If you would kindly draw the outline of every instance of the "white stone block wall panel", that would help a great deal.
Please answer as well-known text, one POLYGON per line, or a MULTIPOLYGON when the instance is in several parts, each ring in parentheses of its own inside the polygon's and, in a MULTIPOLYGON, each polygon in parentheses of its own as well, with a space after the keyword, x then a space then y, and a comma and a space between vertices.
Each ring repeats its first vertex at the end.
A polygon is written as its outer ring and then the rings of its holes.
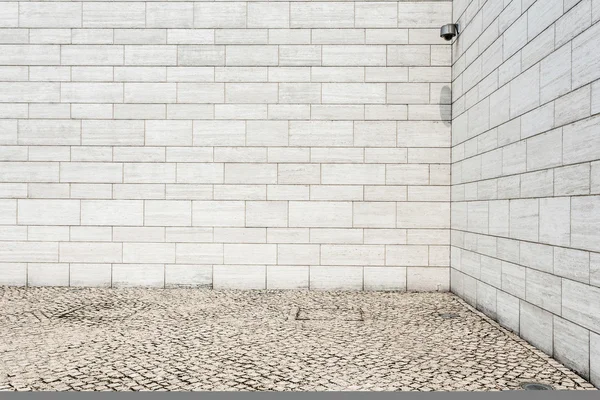
POLYGON ((473 305, 599 386, 598 317, 600 298, 597 261, 600 256, 600 170, 597 165, 600 158, 600 124, 598 56, 600 51, 596 38, 599 31, 598 2, 593 0, 527 0, 485 1, 453 0, 453 20, 461 26, 461 33, 452 45, 452 94, 451 277, 451 290, 473 305))
MULTIPOLYGON (((451 19, 452 3, 448 0, 410 1, 225 1, 215 2, 53 1, 1 2, 0 20, 0 284, 29 285, 196 287, 255 289, 444 290, 449 288, 451 120, 451 45, 439 38, 437 28, 451 19)), ((476 132, 488 127, 487 123, 471 121, 476 132)), ((577 47, 584 51, 589 44, 583 40, 577 47)), ((569 106, 581 110, 575 97, 569 106)), ((578 34, 564 31, 565 40, 578 34)))

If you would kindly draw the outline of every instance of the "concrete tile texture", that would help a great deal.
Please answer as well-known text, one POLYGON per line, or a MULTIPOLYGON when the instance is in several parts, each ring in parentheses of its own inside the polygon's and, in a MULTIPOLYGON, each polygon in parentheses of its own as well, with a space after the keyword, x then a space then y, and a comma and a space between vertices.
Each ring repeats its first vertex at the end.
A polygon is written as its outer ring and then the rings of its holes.
POLYGON ((534 345, 600 386, 597 338, 600 331, 600 287, 596 278, 600 236, 600 202, 596 164, 600 157, 598 91, 598 14, 600 3, 593 0, 569 1, 515 0, 478 2, 454 0, 453 18, 461 27, 462 34, 453 42, 452 93, 453 128, 452 137, 452 165, 451 290, 534 345))
MULTIPOLYGON (((64 390, 68 391, 155 390, 228 390, 328 391, 332 390, 377 391, 414 391, 451 390, 474 391, 520 390, 521 383, 534 381, 551 385, 557 390, 594 390, 593 386, 562 365, 487 318, 450 293, 337 292, 311 291, 230 291, 182 289, 16 288, 0 288, 0 334, 4 339, 0 345, 0 390, 64 390)), ((570 336, 578 331, 565 324, 558 334, 570 336)))
POLYGON ((0 285, 98 287, 212 287, 220 289, 278 289, 451 291, 599 386, 600 313, 600 78, 598 42, 600 11, 599 0, 409 1, 333 1, 105 2, 53 1, 0 3, 0 285), (461 35, 451 43, 438 38, 440 25, 458 22, 461 35))
POLYGON ((0 258, 0 285, 57 286, 206 286, 255 289, 273 288, 406 289, 434 290, 449 287, 451 52, 450 44, 439 38, 438 27, 451 19, 452 1, 322 1, 124 2, 120 4, 87 1, 53 2, 4 2, 0 22, 0 258))

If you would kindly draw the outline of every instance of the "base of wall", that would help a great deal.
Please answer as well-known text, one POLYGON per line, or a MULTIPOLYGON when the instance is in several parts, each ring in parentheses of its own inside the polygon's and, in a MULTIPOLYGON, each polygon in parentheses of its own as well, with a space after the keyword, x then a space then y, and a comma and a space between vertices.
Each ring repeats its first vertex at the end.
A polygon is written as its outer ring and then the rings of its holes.
POLYGON ((58 286, 91 287, 209 287, 216 289, 291 289, 336 290, 411 291, 446 291, 450 290, 449 267, 373 267, 351 266, 276 266, 254 265, 214 265, 126 264, 75 264, 53 263, 35 264, 14 263, 0 265, 0 285, 9 286, 58 286))
POLYGON ((451 292, 463 299, 466 303, 495 321, 501 326, 519 336, 548 356, 553 357, 600 389, 600 335, 580 325, 574 323, 525 301, 452 268, 451 273, 451 292))
MULTIPOLYGON (((509 337, 517 341, 520 336, 512 330, 507 328, 501 324, 499 324, 497 320, 489 317, 486 313, 478 309, 464 300, 459 298, 460 302, 471 311, 492 325, 505 333, 509 337)), ((572 375, 573 371, 554 359, 543 351, 532 345, 519 341, 522 345, 526 347, 538 357, 549 362, 554 367, 560 371, 568 375, 572 375)), ((580 382, 580 384, 588 390, 593 390, 593 385, 591 385, 587 382, 580 382)))

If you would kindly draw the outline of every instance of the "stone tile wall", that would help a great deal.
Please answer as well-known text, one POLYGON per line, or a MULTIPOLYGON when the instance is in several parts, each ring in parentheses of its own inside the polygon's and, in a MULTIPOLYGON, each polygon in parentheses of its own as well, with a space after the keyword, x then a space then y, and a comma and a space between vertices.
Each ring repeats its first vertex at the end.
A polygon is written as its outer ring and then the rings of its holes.
POLYGON ((463 31, 453 45, 452 222, 451 290, 600 387, 600 160, 600 0, 453 0, 453 15, 463 31))
POLYGON ((450 223, 450 161, 451 45, 439 38, 439 27, 451 20, 451 1, 326 2, 309 1, 107 2, 0 2, 0 285, 143 286, 213 285, 217 288, 272 288, 448 290, 449 286, 450 223))

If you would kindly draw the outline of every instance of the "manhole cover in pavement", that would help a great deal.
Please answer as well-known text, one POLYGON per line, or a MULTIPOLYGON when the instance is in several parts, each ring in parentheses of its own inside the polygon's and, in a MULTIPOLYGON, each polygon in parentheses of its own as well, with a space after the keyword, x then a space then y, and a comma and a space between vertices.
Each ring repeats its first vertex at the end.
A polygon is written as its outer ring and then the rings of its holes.
POLYGON ((72 309, 64 313, 57 315, 58 318, 79 321, 95 322, 114 321, 124 320, 139 312, 150 308, 150 304, 138 301, 129 301, 120 300, 116 301, 104 301, 86 305, 72 309))
POLYGON ((295 308, 292 312, 293 314, 295 310, 295 320, 306 321, 364 321, 363 317, 363 313, 361 309, 333 308, 295 308))
POLYGON ((534 382, 525 382, 520 385, 524 390, 554 390, 554 388, 550 385, 534 382))

